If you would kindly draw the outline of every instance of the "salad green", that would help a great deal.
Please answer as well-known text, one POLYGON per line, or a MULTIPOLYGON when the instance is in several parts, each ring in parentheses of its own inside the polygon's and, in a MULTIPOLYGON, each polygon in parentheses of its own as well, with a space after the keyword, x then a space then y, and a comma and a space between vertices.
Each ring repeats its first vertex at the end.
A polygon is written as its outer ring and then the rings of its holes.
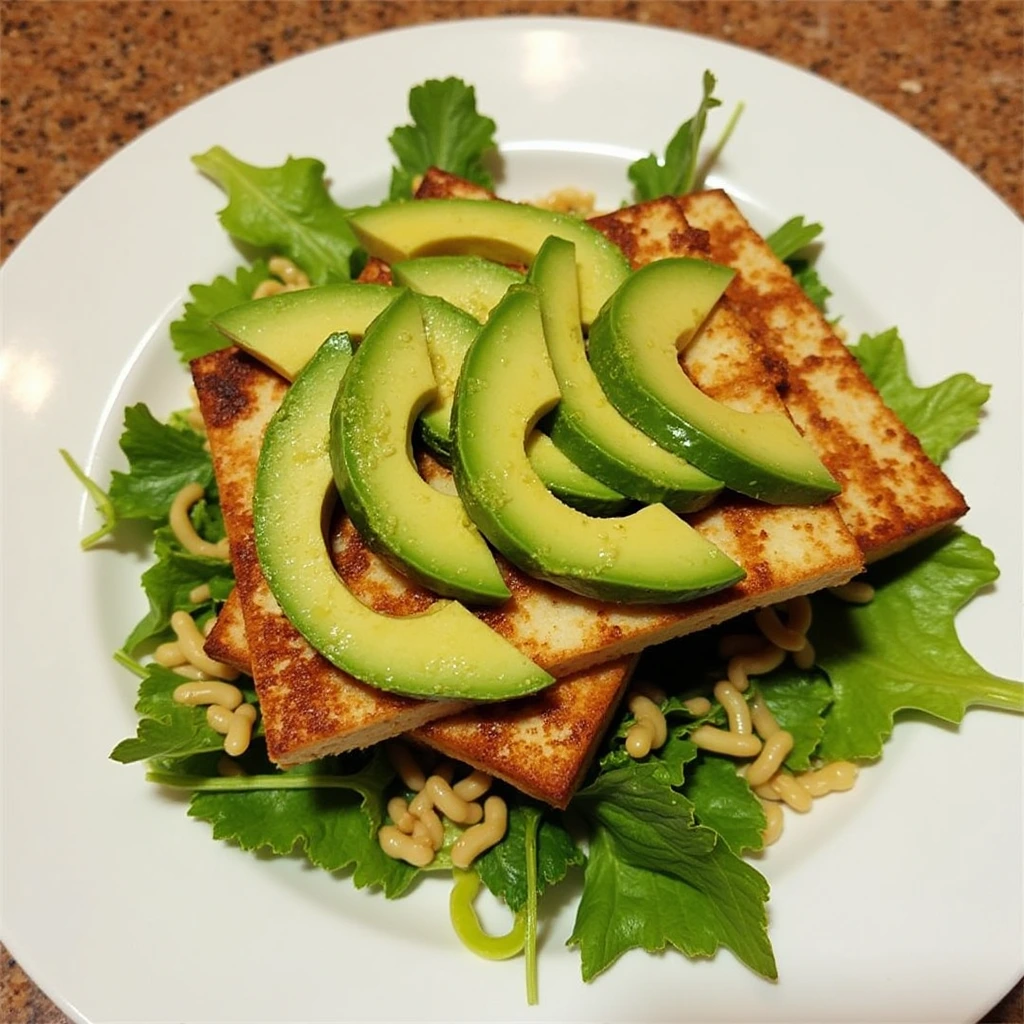
MULTIPOLYGON (((567 815, 510 790, 508 834, 472 866, 483 885, 526 920, 524 940, 531 1002, 536 1000, 537 895, 582 870, 582 893, 569 943, 580 949, 583 978, 592 979, 630 949, 676 949, 690 957, 710 957, 724 946, 764 978, 777 976, 767 926, 768 883, 743 855, 760 849, 766 816, 731 760, 700 750, 688 738, 699 725, 724 721, 720 706, 695 716, 684 699, 706 691, 722 671, 713 634, 699 634, 646 652, 636 675, 667 690, 668 742, 640 761, 625 753, 623 738, 632 716, 622 711, 567 815), (572 819, 586 827, 585 845, 568 826, 572 819)), ((325 759, 283 772, 272 765, 259 741, 238 760, 245 775, 221 775, 222 737, 208 727, 203 709, 176 704, 170 696, 181 677, 155 664, 141 665, 132 658, 170 636, 170 614, 183 609, 202 621, 218 609, 233 585, 230 563, 186 553, 166 525, 169 502, 183 482, 201 481, 208 496, 189 513, 199 536, 215 542, 224 536, 209 453, 183 414, 160 424, 142 404, 126 409, 121 443, 129 471, 115 474, 108 491, 89 486, 105 522, 90 543, 131 520, 152 527, 155 562, 142 576, 150 610, 129 634, 117 659, 140 676, 137 735, 118 744, 111 756, 122 763, 148 761, 147 780, 192 791, 188 814, 242 849, 282 855, 300 851, 313 865, 395 898, 411 889, 422 871, 384 855, 376 839, 390 797, 403 789, 380 749, 325 759), (193 602, 194 587, 209 583, 210 597, 193 602)), ((961 530, 944 534, 871 568, 868 578, 877 589, 874 603, 855 607, 821 594, 813 598, 817 667, 803 671, 788 665, 757 679, 747 698, 759 693, 795 742, 785 764, 797 772, 823 759, 875 760, 903 709, 957 723, 970 705, 1024 711, 1024 688, 990 674, 963 649, 956 635, 955 612, 997 577, 994 558, 978 539, 961 530)), ((357 250, 343 211, 326 193, 320 161, 290 159, 280 168, 253 168, 216 146, 196 161, 231 197, 221 221, 238 240, 290 256, 317 282, 348 279, 357 250)), ((413 177, 432 163, 489 185, 483 159, 493 146, 494 121, 477 114, 473 89, 451 78, 414 89, 409 104, 415 125, 398 129, 390 139, 399 161, 392 178, 392 197, 407 195, 413 177)), ((977 424, 989 388, 962 374, 924 389, 911 382, 899 334, 894 330, 861 338, 852 349, 884 396, 938 462, 977 424)), ((183 362, 225 343, 208 319, 250 297, 253 287, 270 273, 258 258, 233 276, 194 286, 184 314, 170 330, 183 362)), ((653 155, 633 165, 629 175, 642 199, 692 185, 701 135, 714 100, 714 79, 706 74, 700 108, 671 141, 662 164, 653 155)), ((794 263, 808 294, 822 305, 828 294, 802 252, 820 229, 797 218, 772 236, 778 253, 794 263)), ((429 870, 451 866, 447 853, 460 830, 449 824, 445 845, 429 870)), ((242 679, 245 700, 257 700, 250 682, 242 679)))

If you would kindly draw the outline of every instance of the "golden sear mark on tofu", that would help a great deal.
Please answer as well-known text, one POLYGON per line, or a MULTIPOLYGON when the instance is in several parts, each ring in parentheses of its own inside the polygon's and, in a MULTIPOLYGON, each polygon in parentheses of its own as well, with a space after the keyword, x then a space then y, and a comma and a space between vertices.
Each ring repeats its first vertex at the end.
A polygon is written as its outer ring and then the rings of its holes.
MULTIPOLYGON (((846 580, 861 569, 860 554, 831 503, 811 508, 772 508, 732 497, 692 518, 696 528, 747 568, 747 579, 727 591, 687 605, 632 607, 588 601, 533 579, 504 562, 501 567, 514 596, 504 607, 479 613, 489 624, 539 663, 565 678, 543 694, 511 703, 474 707, 415 729, 414 737, 556 805, 569 800, 622 693, 632 662, 625 655, 674 636, 696 631, 750 609, 846 580)), ((340 673, 309 650, 299 656, 288 646, 295 640, 274 636, 273 643, 290 652, 279 662, 266 651, 278 704, 263 708, 268 731, 278 718, 276 756, 286 764, 316 756, 301 739, 310 732, 339 747, 362 745, 366 733, 345 736, 346 724, 332 707, 340 673), (311 665, 291 689, 287 670, 297 658, 311 665), (323 715, 301 706, 326 702, 323 715)), ((687 350, 686 369, 711 395, 745 409, 781 408, 760 349, 734 312, 725 308, 687 350)), ((433 596, 409 583, 369 551, 344 517, 337 517, 331 532, 332 552, 341 576, 365 602, 392 613, 422 610, 433 596)), ((637 207, 601 220, 633 232, 635 259, 694 254, 702 236, 688 231, 678 207, 659 203, 649 222, 637 207)), ((245 662, 245 651, 224 651, 238 636, 233 600, 225 608, 211 641, 226 661, 245 662)), ((451 489, 450 473, 425 454, 420 459, 421 473, 438 488, 451 489)), ((263 430, 239 420, 237 434, 255 445, 263 430)), ((273 410, 250 410, 250 415, 264 424, 273 410)), ((236 468, 248 458, 237 449, 229 456, 236 468)), ((240 585, 238 605, 249 605, 240 585)), ((225 390, 211 380, 208 389, 216 393, 225 390)), ((380 694, 380 701, 410 702, 380 694)), ((248 456, 254 475, 256 452, 248 456)))
POLYGON ((854 358, 769 246, 751 227, 725 192, 715 191, 684 196, 680 202, 688 221, 708 232, 711 260, 734 267, 738 272, 726 295, 751 325, 773 365, 786 368, 780 383, 783 401, 797 425, 844 489, 836 504, 869 562, 900 550, 955 521, 968 510, 963 497, 943 473, 924 453, 917 439, 887 407, 854 358))
MULTIPOLYGON (((416 727, 465 705, 454 702, 423 702, 383 693, 346 675, 313 650, 282 613, 260 569, 253 530, 252 501, 262 434, 286 393, 286 382, 237 349, 227 348, 193 361, 192 372, 207 430, 236 577, 236 592, 245 623, 249 662, 259 698, 270 758, 281 765, 295 764, 356 747, 364 747, 416 727)), ((224 613, 210 641, 223 649, 238 633, 224 613)), ((227 660, 237 663, 237 651, 227 660)))

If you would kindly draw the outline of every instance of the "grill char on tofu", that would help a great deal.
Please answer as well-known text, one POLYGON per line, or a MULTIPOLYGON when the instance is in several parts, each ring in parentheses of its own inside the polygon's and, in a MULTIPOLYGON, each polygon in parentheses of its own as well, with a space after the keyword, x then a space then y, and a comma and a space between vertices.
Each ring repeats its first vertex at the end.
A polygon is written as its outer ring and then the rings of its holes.
MULTIPOLYGON (((225 606, 206 646, 211 655, 254 674, 271 758, 286 766, 401 734, 491 774, 540 799, 564 808, 580 781, 625 690, 639 649, 705 628, 755 608, 845 582, 863 568, 860 540, 882 536, 886 507, 853 486, 835 501, 808 507, 769 507, 728 493, 688 521, 747 569, 747 578, 734 587, 699 601, 673 606, 620 606, 586 600, 531 578, 502 561, 502 572, 514 596, 505 606, 478 612, 489 624, 560 680, 548 691, 516 701, 460 707, 453 702, 412 700, 378 692, 348 677, 315 653, 284 619, 261 576, 251 535, 251 495, 262 430, 282 399, 286 383, 248 357, 230 348, 197 361, 194 371, 211 443, 239 585, 225 606)), ((791 295, 770 314, 768 300, 753 303, 750 286, 734 284, 682 359, 683 370, 709 395, 742 411, 787 410, 846 489, 848 481, 827 448, 803 422, 815 400, 779 338, 787 330, 781 310, 810 317, 791 295), (789 403, 799 393, 799 411, 789 403)), ((622 248, 634 267, 668 256, 711 258, 737 267, 739 283, 757 245, 749 238, 743 250, 714 236, 731 203, 723 195, 688 219, 683 208, 700 197, 655 200, 593 219, 590 223, 622 248)), ((424 609, 433 599, 371 553, 343 515, 336 515, 329 536, 336 569, 361 599, 380 611, 405 615, 424 609)), ((494 198, 484 189, 433 169, 424 176, 417 197, 494 198)), ((901 546, 944 526, 963 508, 948 499, 916 514, 914 531, 895 527, 901 546)), ((863 429, 850 409, 828 407, 823 371, 816 377, 829 417, 852 433, 863 429)), ((420 456, 421 473, 437 488, 453 487, 448 471, 427 455, 420 456)), ((921 452, 908 445, 900 447, 916 472, 933 479, 929 466, 953 493, 952 486, 921 452)), ((371 260, 360 280, 389 281, 387 265, 371 260)), ((847 374, 847 366, 832 351, 822 365, 847 374)), ((863 397, 881 406, 877 393, 865 379, 863 397)), ((889 541, 869 546, 870 552, 896 550, 889 541)), ((872 485, 883 490, 889 482, 877 472, 872 485)))

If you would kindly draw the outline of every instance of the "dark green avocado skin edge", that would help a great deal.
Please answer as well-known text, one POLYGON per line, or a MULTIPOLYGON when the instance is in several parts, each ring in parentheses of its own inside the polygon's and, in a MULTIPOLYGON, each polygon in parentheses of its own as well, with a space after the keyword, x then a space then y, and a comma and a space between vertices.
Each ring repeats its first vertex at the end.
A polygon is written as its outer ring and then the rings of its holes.
POLYGON ((819 471, 794 475, 769 464, 756 462, 736 452, 724 442, 693 425, 641 386, 631 374, 619 351, 613 320, 614 313, 611 300, 599 314, 590 331, 588 352, 592 366, 610 402, 623 417, 659 444, 725 484, 730 489, 768 504, 789 505, 807 505, 820 503, 841 492, 841 487, 822 465, 819 471))
POLYGON ((595 443, 574 415, 557 407, 551 418, 550 436, 558 448, 588 474, 634 500, 646 504, 661 503, 679 514, 695 512, 709 505, 717 496, 723 487, 719 484, 710 489, 699 483, 693 488, 661 485, 638 473, 629 464, 595 443))
MULTIPOLYGON (((519 539, 509 532, 489 504, 481 498, 464 439, 473 435, 466 410, 473 400, 472 391, 465 383, 475 377, 474 358, 483 348, 489 333, 485 328, 474 342, 467 355, 455 395, 452 417, 454 446, 453 471, 457 488, 472 520, 493 545, 515 565, 529 574, 587 598, 633 604, 662 604, 688 601, 714 593, 738 582, 746 576, 745 570, 723 555, 730 570, 726 575, 721 568, 713 583, 695 583, 684 588, 655 590, 610 580, 607 574, 598 575, 575 566, 565 565, 554 559, 541 559, 528 538, 519 539)), ((498 308, 489 323, 499 330, 503 313, 515 314, 514 307, 532 299, 532 286, 526 285, 510 293, 498 308)))
MULTIPOLYGON (((362 403, 354 392, 366 376, 364 359, 371 353, 369 341, 365 340, 352 358, 331 408, 329 453, 335 484, 345 509, 361 538, 373 552, 421 585, 435 593, 471 604, 500 604, 512 595, 501 582, 500 575, 495 571, 495 583, 501 586, 486 586, 479 580, 471 586, 461 586, 455 581, 425 569, 412 557, 407 557, 381 539, 380 514, 364 496, 365 484, 361 487, 346 461, 346 448, 341 442, 350 407, 362 412, 362 403)), ((374 322, 384 326, 390 310, 392 319, 395 311, 401 312, 400 298, 374 322)), ((417 409, 404 410, 411 424, 415 424, 417 409)))

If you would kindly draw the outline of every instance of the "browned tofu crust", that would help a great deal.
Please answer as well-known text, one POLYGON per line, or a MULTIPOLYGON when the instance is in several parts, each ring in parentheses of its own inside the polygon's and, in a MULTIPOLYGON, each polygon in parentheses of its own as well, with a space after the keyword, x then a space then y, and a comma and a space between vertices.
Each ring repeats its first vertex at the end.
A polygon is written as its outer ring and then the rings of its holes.
MULTIPOLYGON (((352 748, 367 746, 407 731, 465 705, 454 702, 413 700, 374 689, 341 672, 315 651, 288 621, 271 593, 259 565, 253 527, 252 505, 258 457, 265 427, 280 404, 288 386, 285 381, 236 348, 226 348, 195 360, 192 372, 208 436, 236 578, 236 591, 244 618, 251 669, 259 699, 270 759, 281 765, 295 764, 352 748)), ((214 643, 223 646, 230 638, 225 630, 217 633, 214 643)))
MULTIPOLYGON (((696 529, 746 568, 747 579, 719 594, 683 605, 627 606, 590 601, 530 577, 499 560, 513 598, 500 608, 481 611, 479 616, 535 661, 562 678, 544 693, 513 702, 475 706, 410 728, 415 739, 503 779, 538 798, 564 807, 582 776, 626 686, 634 659, 626 655, 670 638, 703 629, 751 609, 848 580, 863 567, 860 552, 833 503, 810 507, 771 507, 730 495, 690 519, 696 529)), ((286 633, 255 634, 267 609, 283 619, 257 569, 246 563, 245 530, 251 535, 251 480, 246 515, 231 513, 241 539, 241 569, 249 581, 225 607, 208 644, 221 659, 245 668, 247 657, 239 638, 252 637, 251 663, 258 690, 272 695, 263 712, 269 736, 275 722, 273 758, 284 765, 316 757, 305 719, 315 714, 306 704, 326 706, 316 734, 319 749, 365 746, 379 717, 408 716, 413 702, 370 691, 388 711, 368 712, 366 690, 286 633), (300 685, 293 686, 291 666, 299 660, 311 666, 300 685), (352 695, 361 695, 364 729, 360 716, 342 709, 352 695), (244 613, 245 630, 238 629, 239 612, 244 613)), ((707 394, 745 411, 782 411, 770 357, 730 303, 723 303, 687 352, 682 367, 707 394)), ((217 471, 254 474, 260 436, 283 395, 284 382, 241 355, 233 353, 197 366, 197 387, 202 394, 223 395, 234 419, 225 418, 223 435, 210 431, 217 471), (232 387, 218 382, 219 373, 243 374, 251 401, 231 399, 232 387)), ((625 209, 593 222, 621 245, 636 266, 667 255, 704 256, 710 244, 706 232, 691 229, 675 199, 625 209)), ((348 586, 368 605, 394 615, 423 610, 435 598, 402 577, 367 548, 346 518, 338 516, 330 537, 335 566, 348 586)), ((487 199, 490 194, 469 183, 454 193, 442 172, 427 172, 419 194, 487 199)), ((442 490, 453 487, 448 471, 427 455, 419 461, 423 475, 442 490)), ((368 271, 371 280, 385 280, 383 264, 368 271)))
POLYGON ((925 455, 917 439, 885 404, 850 352, 780 261, 724 192, 713 191, 683 196, 680 201, 688 221, 709 233, 711 259, 739 271, 726 293, 776 363, 785 368, 781 394, 791 417, 844 488, 837 505, 869 562, 894 553, 953 523, 968 510, 963 497, 941 470, 925 455))

